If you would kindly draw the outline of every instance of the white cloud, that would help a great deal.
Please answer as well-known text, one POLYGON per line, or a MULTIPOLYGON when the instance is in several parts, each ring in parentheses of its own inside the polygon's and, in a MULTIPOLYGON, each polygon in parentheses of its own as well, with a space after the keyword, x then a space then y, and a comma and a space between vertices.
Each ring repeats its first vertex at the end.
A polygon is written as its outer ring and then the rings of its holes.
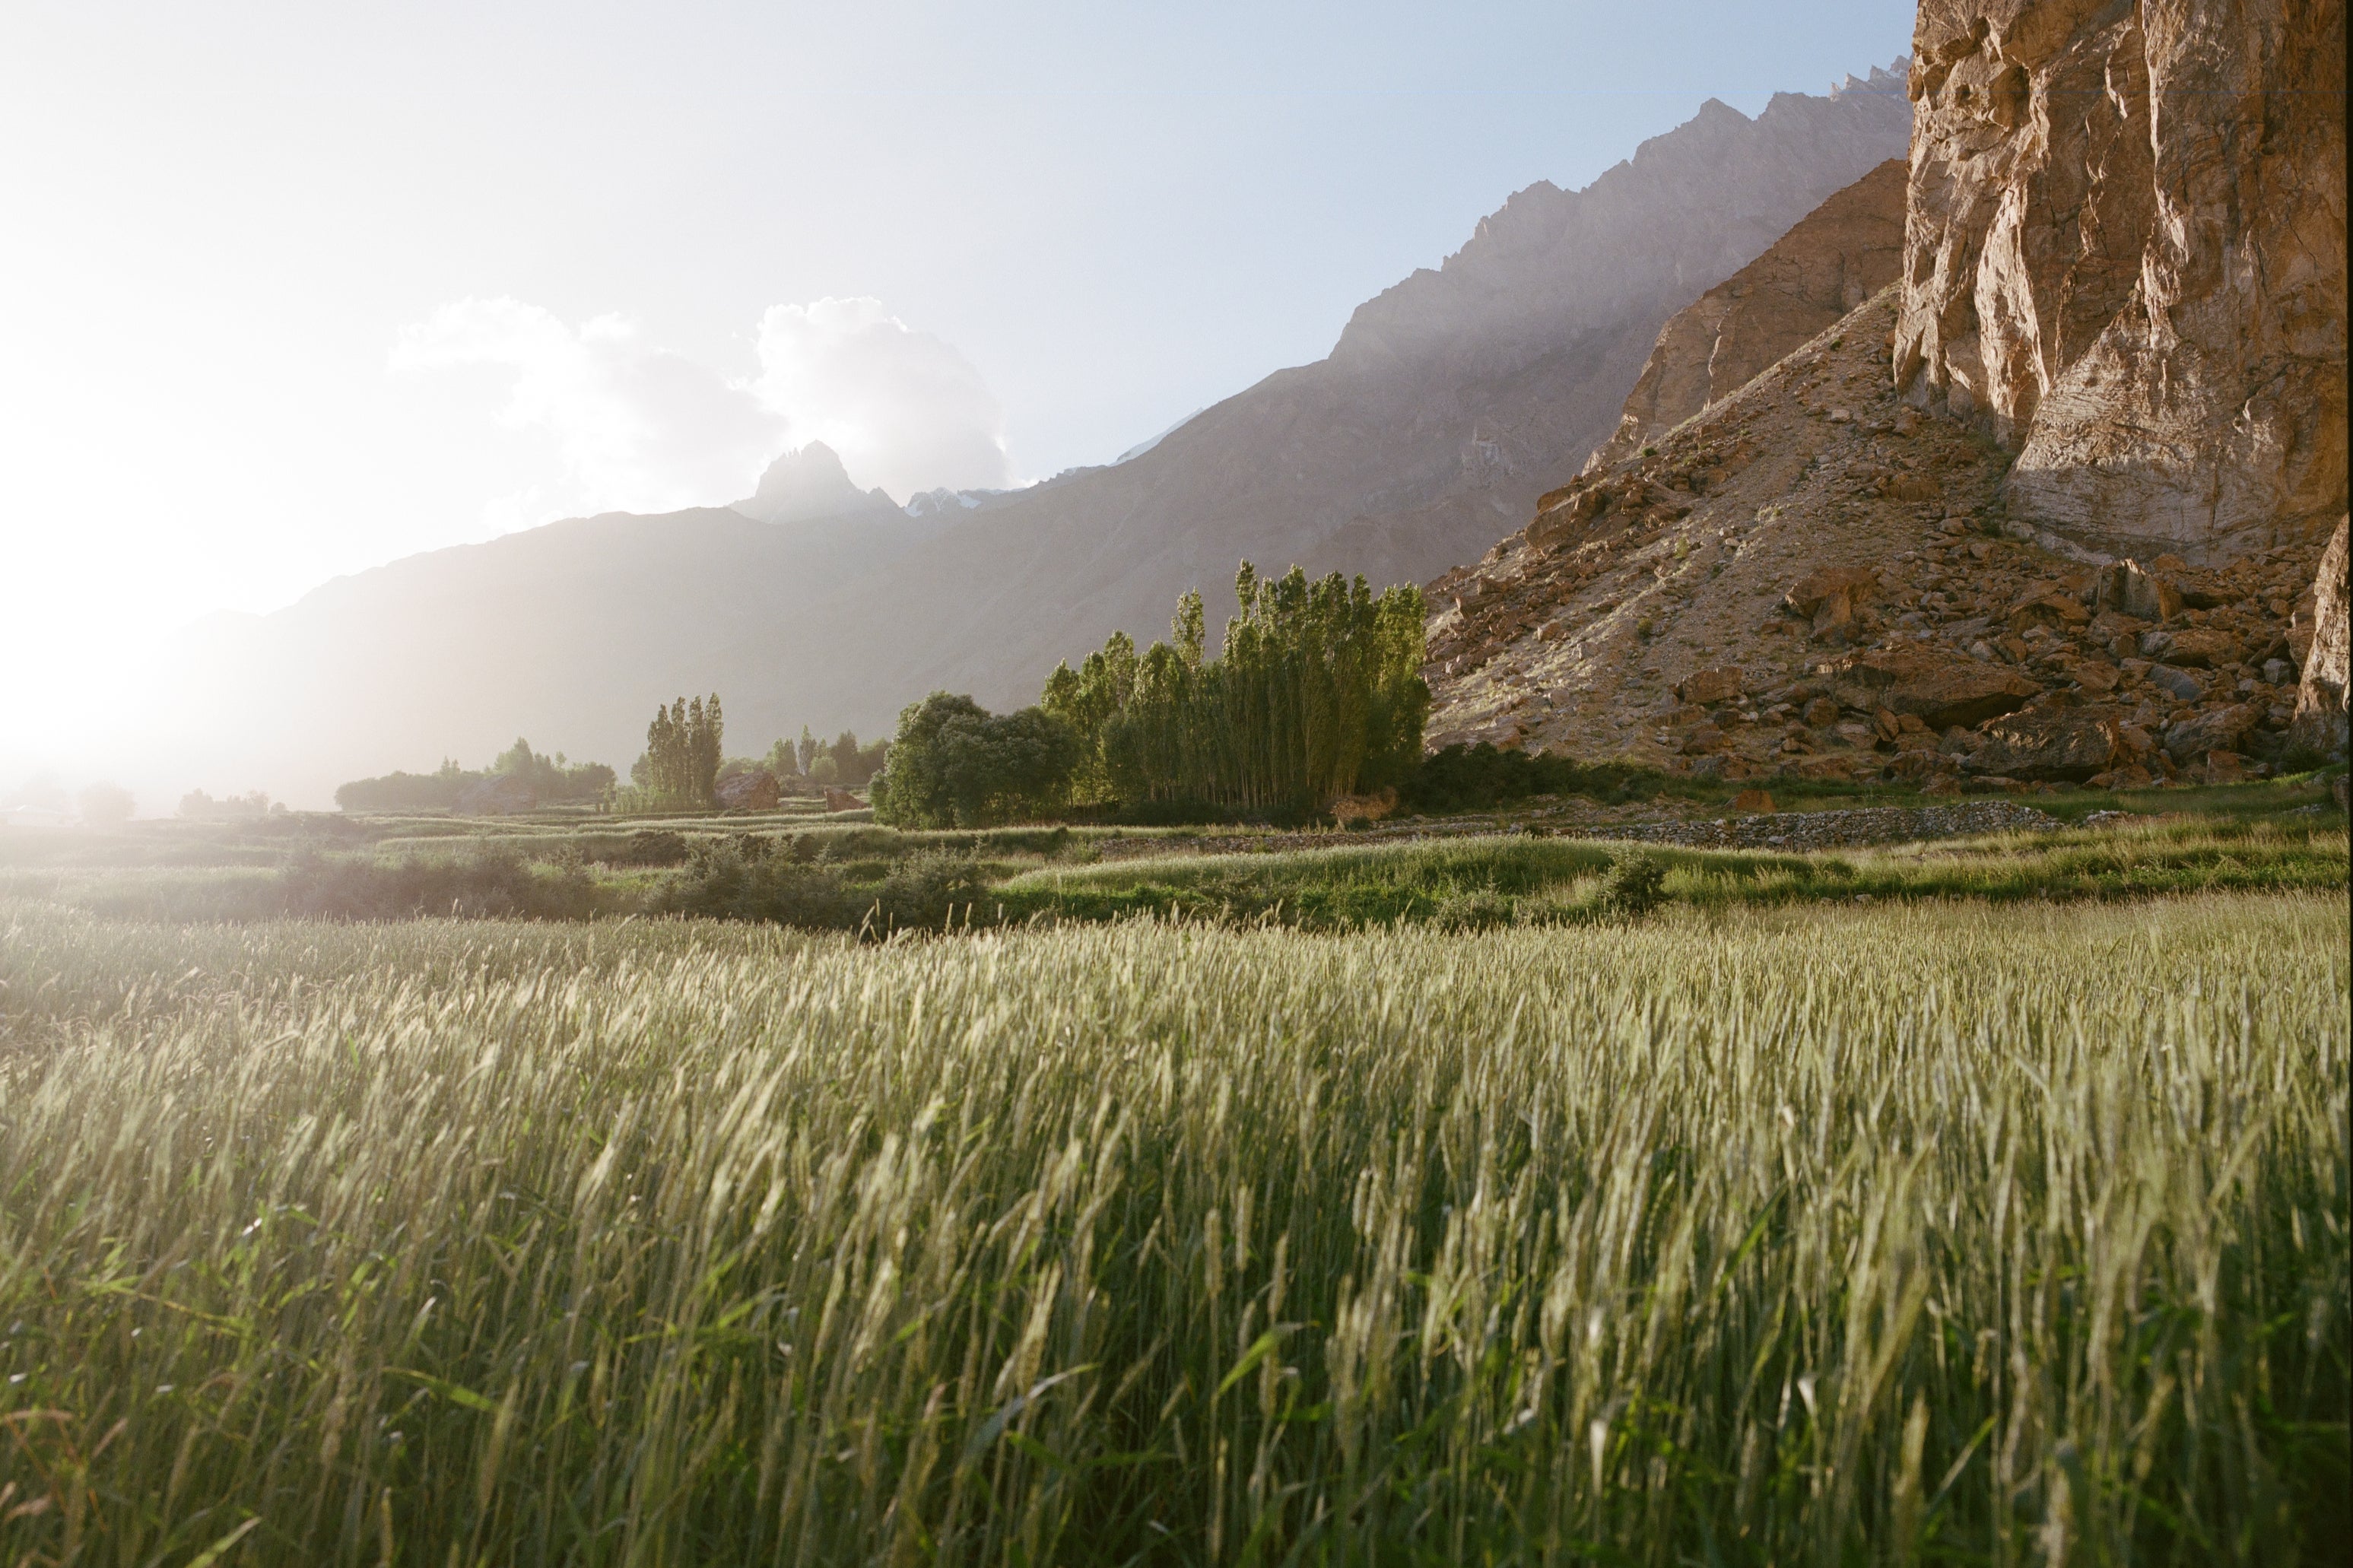
POLYGON ((890 315, 878 299, 827 299, 806 305, 777 305, 764 313, 757 338, 762 371, 754 386, 763 404, 786 421, 792 447, 821 440, 839 455, 854 480, 902 498, 931 488, 997 488, 1011 483, 1003 409, 975 367, 955 347, 890 315))
POLYGON ((498 532, 565 515, 612 510, 655 511, 727 503, 750 494, 766 462, 781 452, 820 439, 834 449, 855 481, 904 497, 934 487, 989 488, 1009 483, 1002 408, 974 367, 951 345, 890 315, 877 299, 827 300, 768 309, 758 326, 759 374, 743 382, 648 343, 633 321, 609 314, 572 326, 538 305, 501 298, 452 302, 403 331, 390 355, 392 369, 407 373, 480 364, 511 369, 514 377, 501 419, 511 427, 542 432, 553 440, 561 470, 486 505, 483 521, 498 532))
POLYGON ((503 365, 516 374, 501 419, 512 427, 543 431, 554 439, 563 471, 488 507, 485 517, 495 525, 519 526, 565 513, 617 510, 660 511, 698 505, 723 505, 747 493, 765 462, 784 443, 784 424, 747 389, 687 359, 647 344, 635 323, 616 315, 598 316, 573 328, 541 307, 502 297, 445 305, 426 321, 405 329, 390 357, 395 370, 416 371, 465 365, 503 365))

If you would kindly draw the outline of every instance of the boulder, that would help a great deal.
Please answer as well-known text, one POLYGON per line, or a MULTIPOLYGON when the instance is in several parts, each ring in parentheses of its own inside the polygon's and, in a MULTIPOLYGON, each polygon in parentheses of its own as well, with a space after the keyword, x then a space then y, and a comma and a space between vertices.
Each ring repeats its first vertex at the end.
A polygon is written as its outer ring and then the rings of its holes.
POLYGON ((2236 665, 2243 660, 2246 649, 2239 640, 2218 629, 2193 626, 2151 632, 2141 639, 2140 650, 2145 657, 2161 658, 2168 665, 2179 668, 2211 668, 2236 665))
POLYGON ((1736 699, 1743 694, 1743 675, 1739 667, 1722 667, 1696 671, 1676 686, 1674 694, 1684 702, 1699 705, 1736 699))
POLYGON ((714 793, 716 803, 721 809, 733 811, 764 811, 776 808, 781 797, 780 786, 774 774, 765 769, 754 769, 719 781, 714 793))
POLYGON ((468 784, 459 792, 452 806, 453 814, 464 816, 504 816, 535 809, 538 804, 535 791, 522 779, 510 774, 500 774, 468 784))
POLYGON ((2124 754, 2116 722, 2107 715, 2081 709, 2040 709, 1997 718, 1981 727, 1982 742, 1962 764, 1965 772, 2031 780, 2084 781, 2111 769, 2124 754))
POLYGON ((2038 683, 2014 670, 1921 645, 1909 643, 1847 657, 1832 668, 1832 677, 1846 705, 1867 710, 1883 708, 1898 716, 1915 715, 1927 728, 1940 731, 1954 725, 1970 725, 2019 709, 2043 689, 2038 683))
POLYGON ((2088 591, 2092 610, 2116 613, 2145 622, 2168 621, 2183 608, 2180 595, 2169 581, 2130 559, 2123 559, 2098 570, 2088 591))
POLYGON ((2031 589, 2010 605, 2002 617, 2012 631, 2022 633, 2037 626, 2056 630, 2069 629, 2087 624, 2092 615, 2078 600, 2054 589, 2040 587, 2031 589))
POLYGON ((2290 746, 2337 760, 2347 755, 2348 738, 2348 524, 2341 519, 2321 559, 2316 576, 2311 641, 2304 660, 2295 714, 2288 733, 2290 746))
POLYGON ((1769 793, 1760 788, 1752 788, 1741 792, 1735 796, 1730 804, 1733 810, 1745 813, 1760 814, 1773 814, 1777 809, 1769 793))
POLYGON ((2255 727, 2258 716, 2253 706, 2232 703, 2196 714, 2168 726, 2164 734, 2163 748, 2177 764, 2186 765, 2202 760, 2211 751, 2236 751, 2242 739, 2255 727))
POLYGON ((2179 701, 2195 702, 2202 700, 2206 692, 2206 682, 2186 670, 2168 665, 2154 665, 2146 672, 2147 680, 2179 701))
POLYGON ((1803 617, 1813 618, 1825 605, 1837 598, 1848 599, 1851 610, 1853 597, 1876 585, 1878 576, 1874 569, 1862 567, 1826 567, 1814 571, 1799 580, 1785 595, 1784 603, 1791 612, 1803 617))

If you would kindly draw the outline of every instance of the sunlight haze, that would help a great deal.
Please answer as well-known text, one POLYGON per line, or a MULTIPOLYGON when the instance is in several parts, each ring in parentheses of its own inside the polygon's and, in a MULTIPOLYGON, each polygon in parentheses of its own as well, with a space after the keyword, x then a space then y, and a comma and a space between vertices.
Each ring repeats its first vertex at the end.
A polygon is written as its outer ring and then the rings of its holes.
POLYGON ((1356 304, 1461 247, 1481 217, 1533 181, 1578 186, 1717 96, 1752 114, 1778 89, 1818 91, 1908 47, 1910 7, 1891 3, 1805 5, 1093 7, 16 5, 0 55, 0 190, 15 240, 0 251, 10 318, 0 343, 0 517, 13 592, 0 641, 19 709, 0 767, 76 770, 111 718, 87 683, 142 675, 161 636, 211 611, 271 611, 335 574, 575 514, 733 500, 779 450, 823 439, 860 486, 1001 488, 1112 458, 1278 367, 1323 356, 1356 304))

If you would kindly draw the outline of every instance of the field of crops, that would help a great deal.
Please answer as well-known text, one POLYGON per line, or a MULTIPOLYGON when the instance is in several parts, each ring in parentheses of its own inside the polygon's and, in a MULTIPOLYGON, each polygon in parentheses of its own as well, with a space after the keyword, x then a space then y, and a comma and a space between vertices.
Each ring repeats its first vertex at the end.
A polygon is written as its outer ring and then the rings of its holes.
POLYGON ((2286 1563, 2328 1560, 2348 1531, 2348 935, 2343 889, 2105 904, 1798 906, 1454 935, 1428 925, 1335 935, 1134 922, 870 942, 710 921, 143 924, 28 901, 0 909, 0 1564, 1397 1563, 2286 1563))

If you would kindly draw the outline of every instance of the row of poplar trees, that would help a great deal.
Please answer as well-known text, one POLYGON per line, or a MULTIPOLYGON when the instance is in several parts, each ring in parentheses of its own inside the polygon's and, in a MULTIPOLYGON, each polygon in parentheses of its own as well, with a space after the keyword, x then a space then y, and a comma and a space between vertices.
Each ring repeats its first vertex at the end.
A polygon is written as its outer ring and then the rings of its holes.
POLYGON ((714 803, 717 775, 723 761, 723 721, 719 696, 714 692, 706 699, 679 699, 667 708, 659 707, 647 732, 647 751, 632 767, 632 782, 662 807, 671 809, 706 809, 714 803))
POLYGON ((1127 634, 1117 633, 1075 671, 1063 663, 1046 682, 1040 706, 1075 730, 1081 745, 1071 790, 1073 803, 1176 801, 1251 810, 1293 805, 1316 811, 1333 797, 1402 784, 1419 761, 1430 696, 1419 671, 1425 657, 1423 601, 1418 587, 1394 586, 1375 596, 1363 577, 1310 580, 1298 566, 1280 578, 1263 578, 1245 561, 1235 580, 1240 614, 1229 623, 1220 657, 1206 659, 1202 599, 1195 591, 1181 598, 1168 643, 1155 643, 1139 656, 1127 634))

